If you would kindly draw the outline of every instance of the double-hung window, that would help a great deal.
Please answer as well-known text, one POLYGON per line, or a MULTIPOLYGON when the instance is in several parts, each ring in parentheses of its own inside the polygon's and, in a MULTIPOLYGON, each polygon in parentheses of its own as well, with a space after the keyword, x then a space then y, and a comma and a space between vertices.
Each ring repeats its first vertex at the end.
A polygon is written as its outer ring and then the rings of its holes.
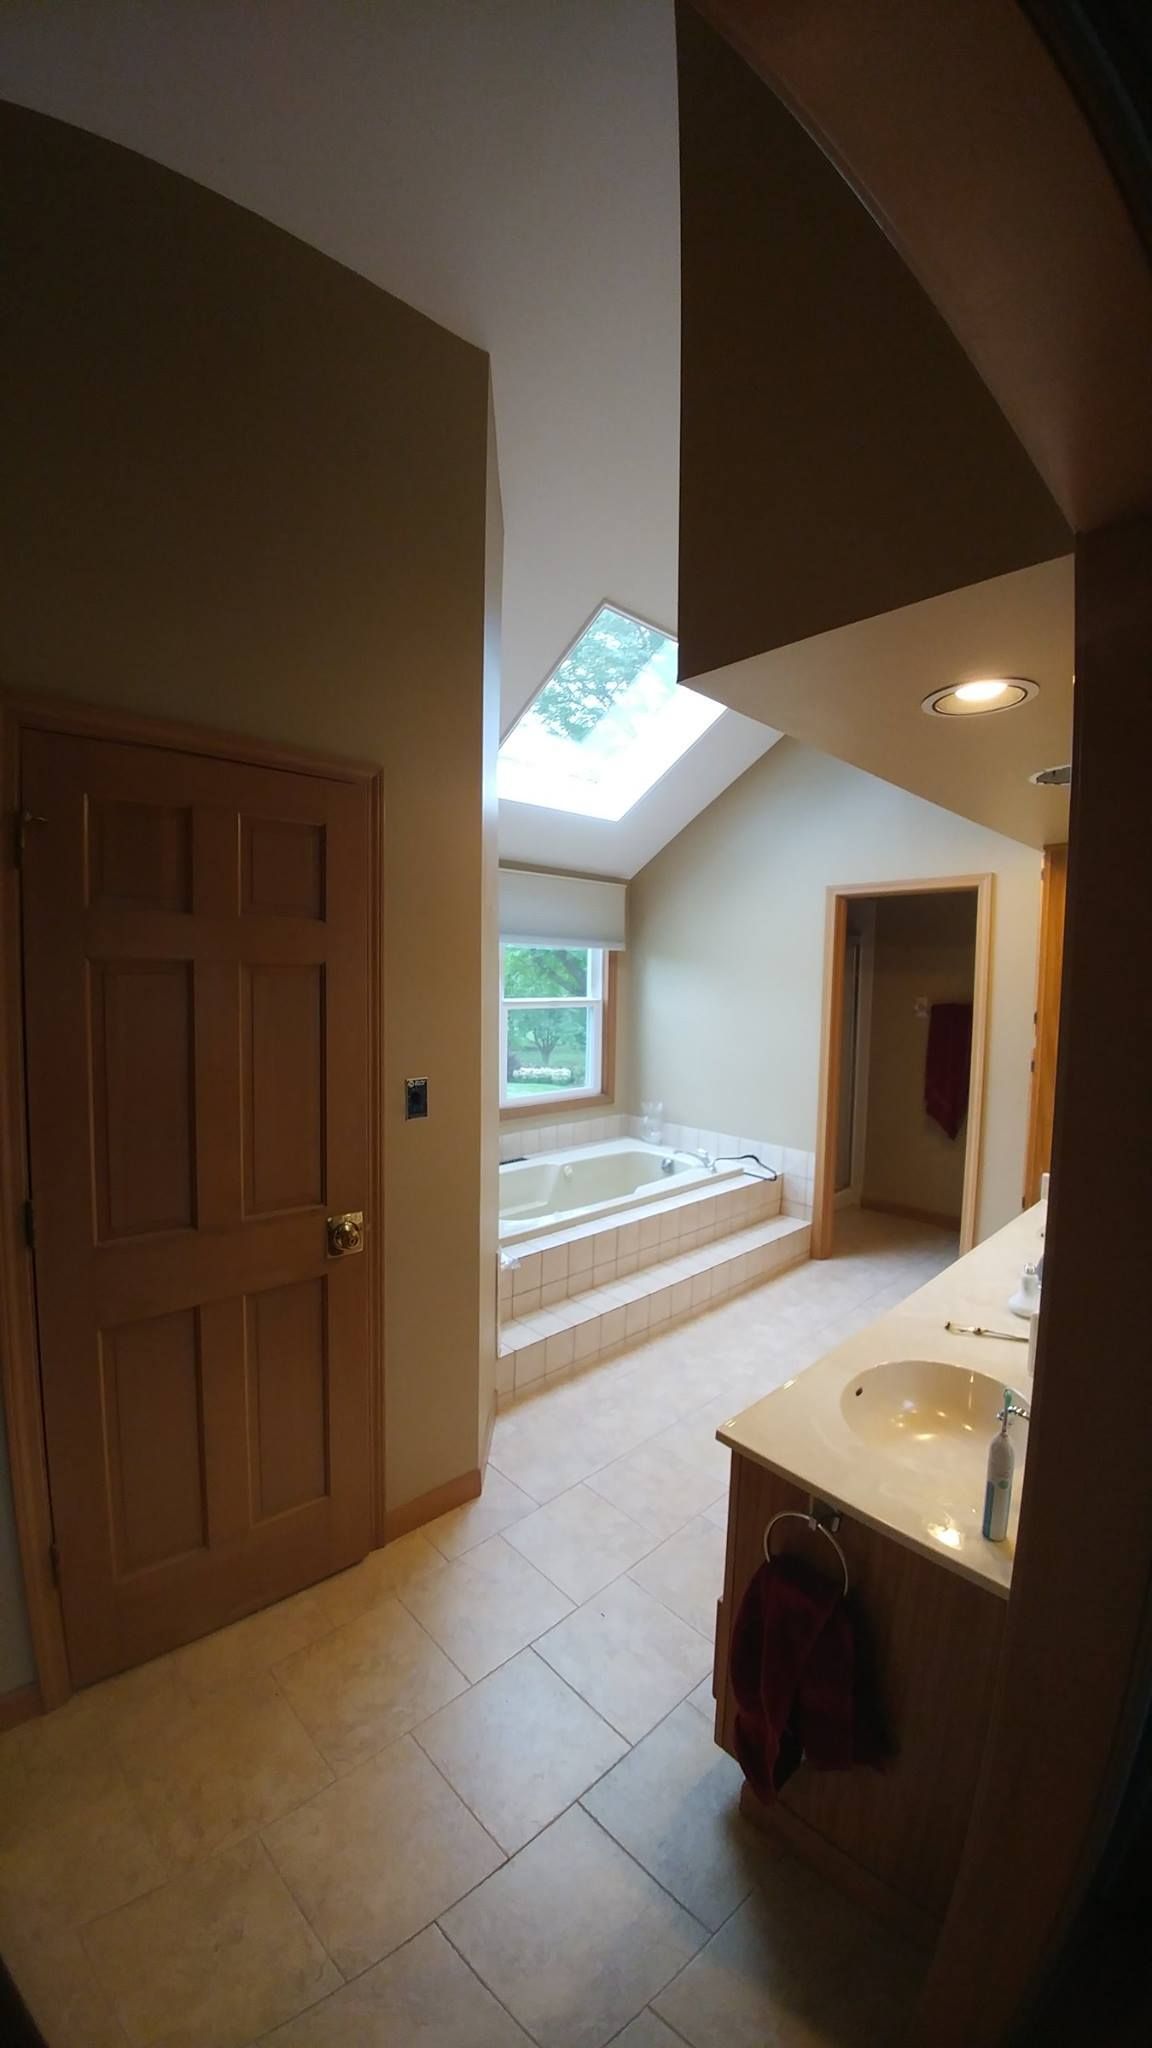
POLYGON ((604 948, 589 946, 534 946, 505 943, 501 948, 501 1104, 507 1108, 599 1097, 604 1091, 607 982, 607 954, 604 948))

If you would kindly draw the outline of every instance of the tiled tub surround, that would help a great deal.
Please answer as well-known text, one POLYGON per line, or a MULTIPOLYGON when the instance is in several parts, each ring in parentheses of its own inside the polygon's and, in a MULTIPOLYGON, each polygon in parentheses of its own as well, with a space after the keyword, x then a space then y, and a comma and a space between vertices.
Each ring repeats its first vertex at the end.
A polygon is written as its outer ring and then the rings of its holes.
MULTIPOLYGON (((729 1133, 662 1120, 660 1126, 660 1149, 691 1153, 705 1150, 714 1158, 738 1158, 751 1152, 782 1176, 784 1214, 811 1217, 815 1161, 814 1152, 785 1147, 762 1138, 737 1137, 729 1133)), ((517 1122, 506 1126, 500 1133, 499 1154, 501 1163, 605 1142, 624 1137, 645 1140, 644 1120, 637 1116, 623 1114, 566 1121, 559 1116, 556 1122, 531 1127, 517 1122)))
POLYGON ((716 1166, 665 1146, 626 1137, 598 1144, 576 1147, 501 1165, 499 1192, 501 1245, 510 1246, 562 1226, 646 1208, 661 1203, 669 1194, 739 1177, 740 1169, 734 1162, 716 1166))
MULTIPOLYGON (((690 1153, 704 1151, 720 1162, 752 1154, 781 1175, 783 1213, 790 1216, 800 1216, 810 1220, 812 1211, 815 1159, 814 1152, 786 1147, 767 1140, 751 1137, 738 1137, 728 1133, 663 1121, 661 1125, 661 1141, 667 1148, 690 1153)), ((630 1135, 643 1135, 643 1119, 629 1117, 626 1121, 630 1135)))
MULTIPOLYGON (((502 1164, 523 1158, 600 1143, 624 1137, 642 1135, 638 1121, 623 1114, 614 1114, 601 1117, 586 1115, 578 1119, 566 1120, 563 1115, 564 1105, 554 1105, 557 1120, 536 1124, 516 1118, 501 1128, 499 1143, 499 1157, 502 1164)), ((540 1114, 545 1117, 548 1111, 542 1107, 540 1114)))
MULTIPOLYGON (((504 1408, 545 1381, 582 1369, 662 1326, 699 1314, 707 1306, 800 1262, 810 1255, 813 1156, 757 1140, 664 1123, 658 1147, 640 1138, 641 1120, 624 1117, 621 1142, 602 1138, 585 1148, 590 1164, 600 1155, 633 1155, 642 1148, 659 1158, 702 1151, 722 1163, 720 1172, 703 1169, 673 1183, 639 1184, 634 1205, 597 1208, 591 1215, 537 1219, 557 1227, 504 1240, 500 1260, 498 1403, 504 1408), (738 1159, 750 1154, 776 1172, 776 1180, 738 1167, 738 1159)), ((579 1149, 541 1146, 535 1164, 579 1163, 579 1149)), ((570 1135, 564 1126, 537 1131, 537 1139, 570 1135)))
POLYGON ((663 1328, 699 1314, 740 1291, 761 1283, 808 1259, 812 1226, 805 1219, 777 1216, 744 1229, 732 1231, 685 1251, 667 1245, 658 1263, 558 1300, 553 1307, 507 1321, 501 1326, 498 1366, 498 1406, 503 1409, 541 1384, 589 1367, 622 1347, 634 1345, 663 1328))
POLYGON ((568 1224, 506 1244, 500 1256, 500 1316, 502 1324, 556 1307, 564 1299, 616 1281, 728 1235, 767 1221, 781 1214, 782 1182, 736 1173, 724 1179, 713 1176, 666 1193, 662 1199, 590 1220, 568 1224))

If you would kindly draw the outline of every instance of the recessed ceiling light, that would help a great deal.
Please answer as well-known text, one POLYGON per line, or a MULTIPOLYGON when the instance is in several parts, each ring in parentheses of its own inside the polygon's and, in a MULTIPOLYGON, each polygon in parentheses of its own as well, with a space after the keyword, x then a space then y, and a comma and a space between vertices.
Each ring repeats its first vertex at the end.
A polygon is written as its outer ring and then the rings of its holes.
POLYGON ((1036 683, 1026 678, 1012 676, 973 679, 933 692, 922 701, 922 708, 926 713, 954 717, 984 715, 1013 708, 1036 695, 1038 690, 1036 683))

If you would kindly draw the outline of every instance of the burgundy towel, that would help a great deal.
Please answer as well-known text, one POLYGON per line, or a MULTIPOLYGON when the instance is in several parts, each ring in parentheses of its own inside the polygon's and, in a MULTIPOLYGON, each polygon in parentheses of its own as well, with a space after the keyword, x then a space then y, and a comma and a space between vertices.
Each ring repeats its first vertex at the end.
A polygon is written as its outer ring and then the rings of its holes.
POLYGON ((879 1762, 881 1747, 874 1715, 860 1688, 853 1625, 839 1585, 798 1558, 784 1556, 760 1567, 750 1582, 736 1617, 730 1651, 730 1672, 736 1705, 735 1746, 743 1770, 757 1797, 769 1804, 803 1758, 819 1769, 846 1769, 856 1762, 879 1762))
POLYGON ((926 1111, 952 1139, 956 1139, 968 1108, 973 1014, 972 1003, 941 1003, 931 1005, 925 1066, 924 1101, 926 1111))

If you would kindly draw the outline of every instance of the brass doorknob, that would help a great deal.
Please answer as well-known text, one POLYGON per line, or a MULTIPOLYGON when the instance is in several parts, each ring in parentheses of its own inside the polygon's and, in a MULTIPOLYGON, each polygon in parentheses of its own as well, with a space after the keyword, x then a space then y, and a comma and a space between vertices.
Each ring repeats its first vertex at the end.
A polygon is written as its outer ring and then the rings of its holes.
POLYGON ((337 1258, 361 1251, 363 1244, 363 1212, 358 1211, 329 1216, 327 1220, 328 1257, 337 1258))

